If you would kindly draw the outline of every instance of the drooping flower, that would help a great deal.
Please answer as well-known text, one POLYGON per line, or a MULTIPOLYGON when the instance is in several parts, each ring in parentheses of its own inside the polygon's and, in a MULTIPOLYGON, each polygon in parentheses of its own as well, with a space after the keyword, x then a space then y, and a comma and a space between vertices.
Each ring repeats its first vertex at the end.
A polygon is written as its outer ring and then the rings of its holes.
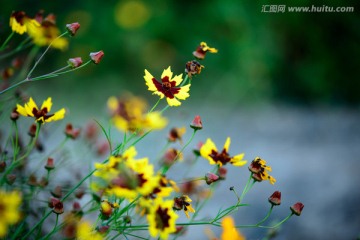
POLYGON ((184 210, 185 213, 187 218, 190 219, 189 212, 195 213, 195 211, 192 206, 191 204, 192 200, 186 195, 182 195, 182 196, 174 198, 174 204, 173 209, 178 211, 183 210, 184 210))
POLYGON ((186 64, 185 69, 185 71, 190 79, 193 76, 201 73, 201 70, 205 67, 198 62, 199 61, 191 60, 193 61, 188 61, 186 64))
POLYGON ((56 19, 55 15, 51 14, 49 14, 46 18, 42 19, 42 16, 37 17, 39 21, 41 21, 39 26, 35 28, 28 29, 28 33, 33 40, 34 44, 38 45, 39 46, 47 46, 51 44, 52 47, 57 49, 64 50, 68 45, 68 41, 67 39, 63 37, 59 37, 60 33, 59 29, 56 25, 56 19))
POLYGON ((94 165, 97 170, 93 175, 99 178, 98 182, 93 183, 92 188, 95 190, 101 190, 108 195, 113 195, 131 200, 138 196, 139 194, 145 196, 151 193, 158 184, 160 176, 154 175, 154 167, 149 162, 147 158, 138 159, 134 159, 137 153, 135 147, 132 146, 124 152, 123 156, 111 156, 108 162, 103 164, 98 163, 94 165))
POLYGON ((16 110, 20 115, 30 117, 34 117, 36 122, 38 122, 42 123, 60 120, 64 118, 65 112, 66 112, 64 108, 61 109, 53 114, 48 114, 51 110, 52 104, 52 99, 50 96, 48 99, 44 101, 40 109, 37 106, 33 99, 31 97, 29 100, 24 106, 24 107, 18 104, 16 110))
POLYGON ((273 184, 276 182, 276 179, 268 174, 268 171, 272 171, 271 167, 266 165, 266 161, 265 160, 260 158, 261 157, 256 157, 251 163, 249 167, 249 170, 253 173, 252 176, 253 179, 260 182, 264 180, 269 180, 270 183, 273 184))
POLYGON ((11 15, 9 24, 12 29, 12 31, 17 33, 21 35, 26 32, 30 29, 33 30, 40 26, 40 25, 36 20, 29 17, 28 17, 24 11, 13 11, 11 15))
POLYGON ((119 130, 124 131, 128 131, 132 132, 150 129, 155 130, 159 130, 163 128, 167 125, 167 119, 163 117, 160 112, 148 112, 148 107, 146 102, 141 98, 129 95, 121 98, 110 97, 107 104, 112 116, 113 123, 119 130))
POLYGON ((239 154, 232 157, 230 156, 228 152, 230 144, 230 138, 228 137, 221 152, 218 151, 215 145, 212 140, 208 138, 205 143, 201 146, 200 151, 201 156, 208 160, 212 165, 217 163, 220 167, 228 163, 230 163, 235 166, 242 166, 246 164, 248 162, 245 160, 243 160, 244 156, 244 153, 239 154))
POLYGON ((161 239, 168 239, 168 235, 172 233, 176 232, 176 227, 175 222, 178 217, 178 215, 174 212, 173 208, 174 202, 173 200, 165 200, 164 202, 162 198, 156 198, 150 208, 148 213, 147 218, 149 225, 149 231, 151 236, 155 238, 159 235, 161 239))
POLYGON ((0 238, 1 238, 5 237, 7 233, 10 226, 15 224, 20 220, 21 216, 19 208, 20 208, 21 202, 21 195, 20 193, 16 191, 8 192, 1 190, 0 191, 0 238))
POLYGON ((161 99, 165 97, 170 107, 171 106, 180 106, 181 104, 180 100, 184 100, 189 97, 190 83, 184 86, 180 86, 182 80, 182 74, 173 77, 173 73, 170 66, 164 70, 161 76, 161 83, 155 78, 145 69, 145 73, 144 77, 147 87, 148 85, 148 90, 153 92, 153 94, 160 96, 161 99))
POLYGON ((206 42, 201 42, 199 46, 197 47, 196 51, 193 52, 193 55, 197 58, 201 60, 204 59, 207 52, 213 53, 217 53, 218 51, 217 49, 209 47, 206 42))

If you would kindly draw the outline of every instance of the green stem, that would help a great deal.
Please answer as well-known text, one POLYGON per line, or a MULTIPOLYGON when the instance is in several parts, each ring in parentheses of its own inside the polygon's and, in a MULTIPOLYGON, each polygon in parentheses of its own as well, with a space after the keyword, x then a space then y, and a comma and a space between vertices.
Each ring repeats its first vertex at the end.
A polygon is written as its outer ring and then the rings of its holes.
POLYGON ((48 217, 49 217, 52 212, 52 210, 51 210, 49 211, 48 211, 38 223, 26 234, 20 239, 24 240, 29 238, 27 237, 30 236, 38 226, 42 225, 42 224, 47 218, 48 217))
POLYGON ((272 204, 266 216, 260 221, 255 225, 260 225, 268 219, 272 212, 274 204, 273 206, 272 204))
POLYGON ((54 42, 65 35, 68 34, 68 31, 64 32, 64 33, 60 35, 51 42, 39 58, 35 63, 31 70, 29 72, 26 78, 30 79, 31 75, 37 66, 48 51, 54 42))
POLYGON ((43 238, 41 239, 46 239, 46 240, 50 238, 50 236, 52 236, 54 234, 57 227, 58 223, 59 214, 56 214, 56 220, 53 230, 49 233, 43 238))
POLYGON ((248 191, 249 190, 247 190, 250 184, 252 178, 252 174, 250 171, 250 175, 246 184, 244 188, 240 197, 240 201, 242 201, 244 197, 248 191))
POLYGON ((149 112, 149 113, 153 112, 153 111, 157 106, 159 103, 161 99, 160 97, 157 102, 155 104, 151 109, 149 112))
POLYGON ((292 217, 293 213, 290 213, 287 217, 278 223, 273 226, 263 226, 258 224, 248 225, 239 225, 234 228, 251 228, 255 227, 271 229, 279 227, 281 225, 287 221, 292 217))
POLYGON ((1 51, 5 49, 7 44, 13 36, 15 32, 11 32, 10 34, 0 48, 0 52, 1 51))

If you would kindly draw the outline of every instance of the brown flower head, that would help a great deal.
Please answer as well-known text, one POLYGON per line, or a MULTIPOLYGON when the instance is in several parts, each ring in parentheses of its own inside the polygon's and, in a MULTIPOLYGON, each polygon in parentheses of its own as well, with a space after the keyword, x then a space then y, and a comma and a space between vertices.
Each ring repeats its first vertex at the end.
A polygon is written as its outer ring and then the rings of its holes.
POLYGON ((186 64, 185 71, 190 79, 193 76, 201 73, 201 70, 205 67, 198 62, 199 61, 193 60, 192 61, 188 61, 186 64))
POLYGON ((218 51, 217 49, 213 48, 207 46, 206 42, 201 42, 199 46, 197 47, 196 51, 193 52, 193 55, 197 58, 201 60, 204 59, 207 52, 213 53, 217 53, 218 51))

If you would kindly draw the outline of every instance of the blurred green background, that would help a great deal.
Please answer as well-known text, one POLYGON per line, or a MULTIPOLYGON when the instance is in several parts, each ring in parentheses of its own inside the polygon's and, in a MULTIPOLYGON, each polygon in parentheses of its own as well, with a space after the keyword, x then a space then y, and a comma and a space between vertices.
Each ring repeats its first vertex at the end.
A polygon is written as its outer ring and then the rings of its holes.
POLYGON ((24 10, 31 17, 40 9, 57 15, 57 25, 64 30, 65 23, 80 22, 81 27, 77 36, 70 40, 69 48, 66 52, 51 51, 46 58, 46 67, 43 63, 37 73, 45 72, 64 66, 67 58, 80 56, 87 60, 88 53, 100 50, 105 51, 105 56, 99 66, 93 66, 64 77, 38 84, 35 88, 49 87, 49 92, 55 94, 61 89, 90 99, 101 100, 100 96, 117 94, 126 90, 149 97, 142 76, 146 67, 154 76, 159 76, 164 68, 170 65, 176 74, 182 73, 186 62, 193 59, 192 52, 201 41, 206 41, 210 46, 219 49, 218 54, 209 54, 202 64, 206 66, 200 77, 195 78, 191 91, 192 98, 202 99, 206 98, 234 104, 243 103, 278 101, 305 104, 359 105, 360 99, 359 88, 360 52, 359 43, 360 37, 358 1, 334 1, 322 2, 301 0, 288 3, 281 1, 237 1, 233 0, 193 1, 167 1, 163 0, 145 1, 140 0, 94 1, 85 0, 73 1, 68 0, 56 1, 7 1, 1 0, 0 35, 2 42, 9 33, 8 21, 12 10, 24 10), (355 13, 261 13, 262 6, 267 4, 275 5, 298 6, 324 5, 333 6, 355 6, 355 13))

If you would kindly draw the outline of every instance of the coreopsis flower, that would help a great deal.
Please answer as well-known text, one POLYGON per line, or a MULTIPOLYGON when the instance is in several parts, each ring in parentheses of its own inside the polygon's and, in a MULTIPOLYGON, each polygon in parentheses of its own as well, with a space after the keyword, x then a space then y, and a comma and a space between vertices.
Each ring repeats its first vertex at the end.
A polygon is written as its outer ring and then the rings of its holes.
POLYGON ((12 225, 16 224, 20 219, 21 218, 21 214, 19 209, 21 204, 21 196, 20 192, 15 191, 9 192, 4 191, 0 189, 0 238, 1 238, 5 237, 8 231, 8 228, 12 225))
POLYGON ((99 178, 99 181, 93 183, 92 187, 94 191, 102 190, 106 194, 129 199, 133 199, 139 195, 139 194, 145 196, 153 192, 159 181, 160 176, 154 175, 154 167, 149 162, 147 158, 138 159, 134 159, 137 153, 135 147, 132 146, 124 152, 123 156, 111 156, 108 162, 103 164, 97 163, 94 165, 97 170, 93 175, 99 178))
POLYGON ((9 24, 13 32, 15 32, 21 35, 26 32, 30 29, 33 31, 38 27, 41 25, 36 21, 36 20, 29 17, 28 17, 24 11, 14 11, 11 15, 9 24))
POLYGON ((252 175, 253 179, 260 182, 264 180, 269 180, 270 183, 273 184, 276 182, 276 179, 268 174, 268 171, 272 171, 271 167, 266 165, 266 161, 265 160, 260 158, 261 157, 256 157, 251 163, 249 167, 249 170, 253 173, 252 175))
POLYGON ((147 196, 149 198, 154 199, 158 197, 159 197, 163 198, 168 196, 174 191, 179 192, 179 188, 178 187, 174 181, 167 178, 165 177, 167 176, 160 175, 159 177, 159 181, 157 185, 154 189, 152 193, 147 196))
POLYGON ((193 61, 188 61, 186 64, 185 69, 185 71, 190 79, 193 76, 201 73, 201 70, 205 67, 198 62, 199 61, 191 60, 193 61))
POLYGON ((186 132, 186 128, 184 127, 179 128, 173 127, 175 128, 170 129, 168 136, 168 141, 171 142, 176 142, 176 140, 179 140, 180 143, 182 143, 182 137, 185 133, 186 132))
POLYGON ((144 77, 147 87, 148 85, 148 90, 153 92, 153 94, 160 96, 161 99, 165 97, 169 106, 180 106, 181 104, 180 100, 184 100, 189 97, 190 83, 184 86, 180 86, 182 80, 182 74, 173 77, 173 73, 170 66, 164 70, 161 76, 161 83, 155 78, 145 69, 145 73, 144 77))
POLYGON ((181 197, 175 197, 174 200, 174 204, 173 209, 178 211, 180 210, 184 210, 185 213, 187 218, 190 219, 189 212, 195 213, 195 211, 191 205, 192 200, 186 195, 182 195, 181 197))
POLYGON ((124 131, 128 131, 132 132, 150 129, 155 130, 159 130, 163 128, 167 125, 167 119, 163 117, 160 112, 148 112, 148 107, 146 101, 141 98, 129 95, 121 98, 110 97, 107 103, 109 109, 112 116, 112 120, 114 124, 119 130, 124 131))
POLYGON ((81 222, 77 224, 76 235, 76 239, 81 240, 86 240, 90 239, 95 240, 101 240, 105 238, 99 233, 95 231, 93 226, 88 222, 84 221, 81 221, 81 222))
POLYGON ((108 219, 111 215, 113 213, 113 209, 116 208, 117 208, 120 206, 116 203, 112 203, 105 199, 103 200, 102 201, 100 205, 100 211, 104 219, 108 219))
POLYGON ((66 112, 64 108, 58 111, 53 114, 48 114, 51 110, 52 104, 52 100, 50 96, 48 99, 44 101, 40 109, 38 107, 32 98, 30 98, 28 102, 24 105, 24 107, 18 104, 16 110, 20 115, 30 117, 34 117, 36 122, 38 122, 42 123, 60 120, 64 118, 65 112, 66 112))
POLYGON ((293 214, 298 215, 296 216, 300 216, 302 211, 304 207, 304 204, 300 203, 302 202, 298 202, 296 203, 292 206, 290 208, 293 214))
POLYGON ((222 220, 221 226, 222 224, 223 231, 221 236, 221 240, 230 240, 228 239, 235 240, 245 240, 245 237, 235 228, 234 221, 231 217, 227 216, 222 220))
POLYGON ((215 164, 219 165, 220 167, 228 163, 229 163, 235 166, 242 166, 246 164, 248 162, 245 160, 243 160, 244 156, 244 153, 239 154, 232 157, 230 156, 228 152, 230 144, 230 138, 228 137, 221 152, 218 151, 215 145, 212 140, 208 138, 205 143, 201 146, 200 151, 201 156, 208 160, 212 165, 215 164))
POLYGON ((206 42, 201 42, 199 46, 197 47, 196 51, 193 52, 193 55, 197 58, 201 60, 204 59, 207 52, 213 53, 217 53, 218 51, 217 49, 209 47, 206 42))
POLYGON ((178 215, 174 212, 173 208, 174 202, 173 200, 167 200, 165 201, 161 198, 156 198, 153 203, 150 207, 147 215, 147 219, 149 224, 149 231, 151 236, 156 238, 159 234, 161 239, 168 239, 168 235, 172 233, 176 232, 176 227, 175 222, 178 217, 178 215))
POLYGON ((68 41, 67 39, 63 37, 59 37, 60 33, 59 29, 56 25, 55 15, 51 14, 50 14, 45 18, 43 20, 41 15, 39 18, 40 22, 40 26, 39 26, 35 28, 28 29, 28 33, 31 38, 33 39, 34 44, 35 44, 39 46, 47 46, 51 44, 51 47, 63 50, 68 47, 68 41))

